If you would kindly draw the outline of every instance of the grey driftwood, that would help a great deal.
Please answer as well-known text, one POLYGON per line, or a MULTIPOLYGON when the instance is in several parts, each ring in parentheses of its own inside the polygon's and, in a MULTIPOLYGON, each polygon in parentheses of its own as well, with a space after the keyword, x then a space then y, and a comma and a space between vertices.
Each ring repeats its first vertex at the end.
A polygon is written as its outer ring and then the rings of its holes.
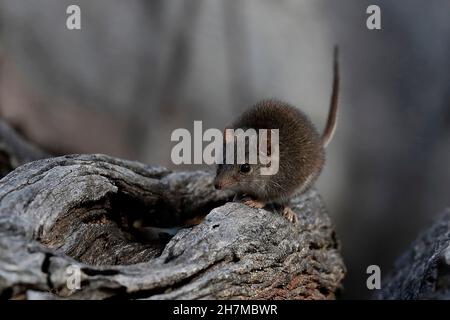
POLYGON ((40 159, 49 157, 46 153, 28 142, 24 139, 8 124, 1 120, 0 121, 0 178, 1 178, 17 167, 25 163, 40 159))
POLYGON ((395 265, 394 270, 382 286, 381 290, 375 296, 375 298, 382 299, 437 299, 450 300, 450 209, 447 209, 444 213, 439 216, 431 227, 424 231, 413 243, 410 247, 397 261, 395 265))
POLYGON ((334 231, 321 199, 315 189, 293 200, 293 207, 299 218, 299 224, 295 227, 278 213, 261 209, 252 209, 240 203, 230 203, 230 193, 215 191, 212 185, 213 174, 205 172, 172 172, 166 169, 100 155, 72 155, 35 161, 19 167, 0 181, 0 293, 2 298, 48 299, 53 298, 90 299, 120 298, 163 299, 333 299, 341 284, 345 270, 334 231), (174 237, 162 237, 150 240, 141 236, 146 227, 168 227, 189 223, 190 217, 207 216, 200 224, 179 229, 174 237), (81 290, 71 289, 67 284, 74 267, 81 271, 81 290))

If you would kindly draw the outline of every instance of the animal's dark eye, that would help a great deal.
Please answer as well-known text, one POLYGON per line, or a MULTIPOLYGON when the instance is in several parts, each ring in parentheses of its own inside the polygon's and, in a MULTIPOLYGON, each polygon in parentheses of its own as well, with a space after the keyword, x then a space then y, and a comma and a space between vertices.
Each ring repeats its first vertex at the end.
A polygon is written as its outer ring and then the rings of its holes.
POLYGON ((243 173, 249 173, 251 169, 250 165, 248 164, 244 164, 240 165, 240 172, 243 173))

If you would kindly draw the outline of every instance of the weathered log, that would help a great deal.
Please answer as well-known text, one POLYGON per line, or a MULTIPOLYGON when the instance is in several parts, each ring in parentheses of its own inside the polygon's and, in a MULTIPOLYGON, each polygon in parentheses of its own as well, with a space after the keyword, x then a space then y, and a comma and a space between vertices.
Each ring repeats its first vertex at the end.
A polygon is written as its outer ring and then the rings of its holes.
POLYGON ((59 157, 32 162, 19 167, 0 181, 0 293, 3 298, 54 298, 95 299, 109 298, 180 299, 250 299, 329 299, 335 296, 345 272, 334 231, 317 191, 313 190, 293 200, 293 207, 300 221, 296 227, 278 213, 261 209, 252 209, 240 203, 227 203, 230 199, 230 193, 216 191, 212 185, 213 174, 205 172, 172 172, 162 167, 154 167, 101 155, 80 155, 59 157), (180 225, 192 218, 207 215, 200 224, 180 229, 171 239, 164 237, 150 241, 141 237, 141 231, 148 227, 168 227, 180 225), (68 268, 72 266, 81 270, 81 290, 68 290, 68 268))
POLYGON ((447 209, 443 214, 439 216, 434 225, 424 232, 415 240, 411 246, 398 260, 395 265, 394 270, 382 286, 381 290, 376 294, 375 298, 380 299, 439 299, 450 300, 450 209, 447 209))
POLYGON ((32 161, 49 157, 49 155, 35 146, 32 145, 26 141, 18 134, 6 123, 0 120, 0 178, 4 176, 14 169, 21 165, 32 161))

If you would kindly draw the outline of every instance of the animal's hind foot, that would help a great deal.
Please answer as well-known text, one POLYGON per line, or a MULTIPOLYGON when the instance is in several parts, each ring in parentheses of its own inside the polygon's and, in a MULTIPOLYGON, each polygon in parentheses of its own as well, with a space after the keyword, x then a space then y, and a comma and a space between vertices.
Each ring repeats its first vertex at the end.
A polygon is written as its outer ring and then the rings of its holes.
POLYGON ((283 209, 283 213, 282 213, 285 218, 289 221, 295 225, 298 223, 298 218, 295 212, 289 207, 285 206, 283 209))

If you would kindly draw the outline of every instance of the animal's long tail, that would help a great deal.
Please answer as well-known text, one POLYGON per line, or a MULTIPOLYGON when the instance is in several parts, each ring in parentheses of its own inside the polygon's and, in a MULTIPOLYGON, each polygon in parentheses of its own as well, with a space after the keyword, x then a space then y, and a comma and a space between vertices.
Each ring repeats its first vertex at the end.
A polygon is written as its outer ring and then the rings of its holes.
POLYGON ((329 143, 333 137, 337 122, 338 93, 339 89, 339 73, 338 52, 338 48, 336 45, 334 48, 334 58, 333 67, 334 71, 333 80, 333 85, 330 105, 328 117, 326 125, 323 133, 321 138, 323 146, 326 147, 329 143))

